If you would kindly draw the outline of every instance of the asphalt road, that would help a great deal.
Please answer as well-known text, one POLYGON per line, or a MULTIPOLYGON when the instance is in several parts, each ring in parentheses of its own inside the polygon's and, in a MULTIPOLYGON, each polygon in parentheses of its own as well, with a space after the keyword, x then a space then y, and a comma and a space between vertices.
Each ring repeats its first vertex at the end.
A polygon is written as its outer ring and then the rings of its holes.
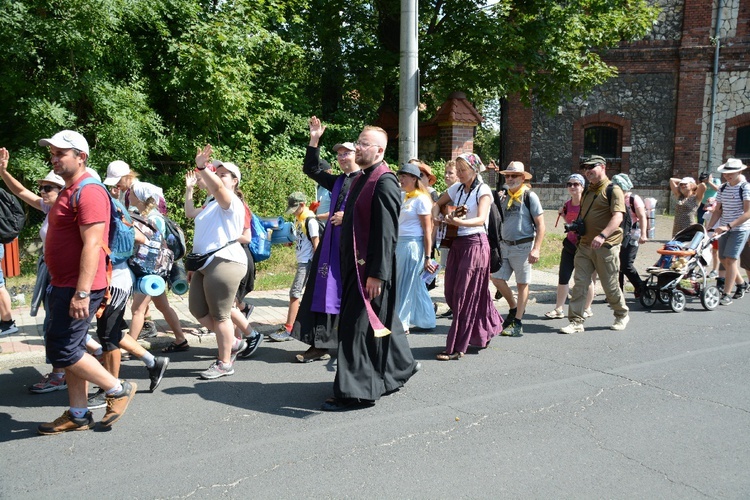
MULTIPOLYGON (((317 408, 331 393, 335 362, 291 363, 294 354, 304 349, 301 343, 262 344, 255 358, 238 362, 235 376, 209 382, 196 379, 215 354, 212 348, 196 346, 189 353, 177 353, 158 392, 137 394, 126 415, 109 432, 91 431, 37 437, 36 425, 55 418, 67 407, 65 392, 31 396, 26 389, 45 369, 44 365, 0 370, 0 498, 560 498, 750 498, 750 335, 750 297, 709 313, 695 300, 681 314, 658 308, 648 312, 633 304, 632 320, 624 333, 608 330, 613 318, 607 306, 597 299, 585 333, 566 336, 555 333, 566 321, 540 319, 550 304, 531 304, 523 338, 495 338, 487 350, 471 352, 460 361, 439 362, 434 359, 444 344, 448 323, 442 319, 434 333, 413 333, 408 340, 424 367, 401 391, 383 398, 374 408, 346 413, 322 413, 317 408)), ((121 375, 147 387, 146 371, 136 362, 126 362, 121 375)), ((95 418, 100 420, 105 410, 95 410, 95 418)))

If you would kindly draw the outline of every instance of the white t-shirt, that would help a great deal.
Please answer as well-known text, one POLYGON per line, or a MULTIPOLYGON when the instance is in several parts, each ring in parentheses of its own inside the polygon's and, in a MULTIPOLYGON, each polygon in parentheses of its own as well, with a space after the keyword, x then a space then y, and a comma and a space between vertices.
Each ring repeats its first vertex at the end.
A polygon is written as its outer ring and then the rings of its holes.
MULTIPOLYGON (((742 181, 733 187, 727 183, 723 184, 716 195, 717 203, 721 203, 722 212, 719 223, 720 227, 726 225, 734 221, 744 213, 744 200, 750 200, 750 183, 742 181)), ((733 227, 732 230, 746 230, 750 229, 750 219, 741 224, 738 228, 733 227)))
POLYGON ((431 215, 433 203, 429 195, 425 194, 420 195, 406 199, 402 199, 402 204, 399 217, 399 236, 417 237, 424 236, 422 225, 419 216, 422 215, 431 215))
POLYGON ((41 198, 39 202, 41 211, 46 215, 40 228, 39 235, 43 246, 46 239, 47 232, 49 227, 49 222, 48 215, 52 206, 45 204, 41 198))
POLYGON ((311 239, 316 237, 320 238, 319 229, 319 225, 313 212, 306 208, 295 220, 295 229, 297 234, 296 251, 297 262, 301 264, 305 264, 311 261, 314 253, 314 249, 312 244, 311 239), (302 226, 306 224, 306 228, 302 226))
MULTIPOLYGON (((447 192, 452 201, 454 206, 466 205, 468 212, 465 217, 466 219, 475 218, 478 214, 478 199, 488 195, 492 202, 492 193, 490 187, 482 181, 467 194, 464 190, 464 185, 458 182, 449 187, 447 192)), ((489 215, 489 209, 483 225, 469 227, 459 226, 457 232, 458 236, 463 236, 475 234, 486 233, 486 226, 489 215)))
MULTIPOLYGON (((199 254, 206 254, 224 246, 229 242, 237 239, 242 235, 244 222, 245 212, 243 203, 236 195, 232 195, 230 206, 227 210, 222 209, 216 200, 209 202, 201 211, 195 219, 195 227, 193 243, 193 252, 199 254)), ((206 263, 206 267, 215 257, 220 257, 230 261, 247 264, 247 257, 240 244, 236 243, 217 251, 206 263)))

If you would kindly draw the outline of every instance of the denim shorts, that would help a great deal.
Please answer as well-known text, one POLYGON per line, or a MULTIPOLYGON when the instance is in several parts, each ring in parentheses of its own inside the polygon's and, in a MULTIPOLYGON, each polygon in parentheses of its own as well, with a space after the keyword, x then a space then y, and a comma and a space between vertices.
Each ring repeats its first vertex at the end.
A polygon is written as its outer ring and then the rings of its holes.
POLYGON ((528 260, 529 255, 533 246, 533 242, 529 242, 518 245, 510 245, 504 242, 501 242, 502 263, 500 269, 491 275, 492 278, 499 279, 505 281, 509 280, 512 274, 515 273, 516 283, 526 284, 530 283, 532 267, 528 260))
POLYGON ((293 283, 290 289, 290 298, 294 299, 298 299, 302 297, 311 265, 309 261, 308 263, 298 263, 296 272, 293 283))
POLYGON ((734 230, 719 238, 719 257, 722 259, 727 258, 738 259, 747 242, 750 230, 734 230))

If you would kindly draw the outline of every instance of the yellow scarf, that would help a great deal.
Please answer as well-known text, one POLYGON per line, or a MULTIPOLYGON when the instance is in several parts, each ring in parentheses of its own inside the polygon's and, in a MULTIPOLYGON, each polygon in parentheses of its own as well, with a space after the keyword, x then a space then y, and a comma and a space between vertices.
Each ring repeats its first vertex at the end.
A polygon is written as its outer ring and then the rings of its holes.
POLYGON ((408 199, 414 198, 420 195, 421 194, 426 194, 422 191, 418 189, 416 189, 410 192, 405 192, 405 201, 410 200, 408 199))
POLYGON ((522 203, 523 194, 527 190, 527 186, 523 183, 522 186, 514 193, 508 190, 506 194, 508 197, 507 210, 511 207, 514 202, 522 203))

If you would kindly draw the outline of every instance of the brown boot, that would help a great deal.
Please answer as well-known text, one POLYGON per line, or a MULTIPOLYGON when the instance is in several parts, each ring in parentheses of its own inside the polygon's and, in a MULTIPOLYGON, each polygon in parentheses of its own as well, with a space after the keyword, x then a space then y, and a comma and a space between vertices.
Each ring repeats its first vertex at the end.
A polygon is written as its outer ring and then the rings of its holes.
POLYGON ((91 411, 87 411, 83 418, 76 418, 72 416, 68 409, 62 415, 52 422, 42 424, 38 426, 38 433, 42 435, 53 435, 71 431, 78 431, 93 429, 94 423, 93 416, 91 411))
POLYGON ((108 427, 113 424, 123 416, 129 404, 137 390, 137 384, 126 381, 122 381, 122 390, 118 393, 106 396, 106 402, 107 408, 104 417, 101 421, 101 425, 108 427))

